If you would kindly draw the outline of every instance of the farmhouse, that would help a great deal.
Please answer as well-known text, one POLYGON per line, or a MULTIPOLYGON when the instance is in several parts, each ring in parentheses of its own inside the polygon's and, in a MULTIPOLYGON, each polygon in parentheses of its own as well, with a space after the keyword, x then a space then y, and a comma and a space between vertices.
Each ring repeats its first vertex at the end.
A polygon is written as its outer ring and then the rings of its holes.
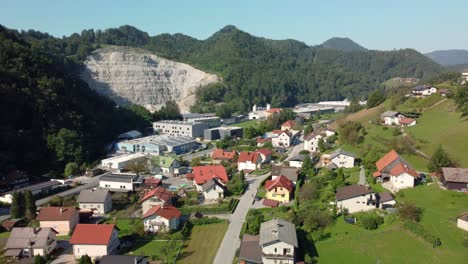
POLYGON ((412 118, 410 118, 404 117, 399 120, 400 125, 404 127, 408 127, 416 125, 416 120, 412 118))
POLYGON ((213 161, 213 163, 218 164, 219 164, 224 161, 228 162, 232 162, 236 157, 237 156, 237 152, 233 150, 231 151, 226 150, 222 149, 215 149, 212 154, 211 157, 213 161))
POLYGON ((83 190, 81 191, 77 200, 80 209, 84 211, 91 211, 95 214, 104 214, 108 212, 112 209, 112 200, 110 192, 108 190, 98 189, 90 189, 88 190, 83 190))
POLYGON ((292 141, 292 137, 293 137, 291 132, 287 130, 275 130, 277 131, 273 131, 272 144, 272 146, 276 148, 279 147, 283 147, 287 148, 291 146, 292 141))
POLYGON ((22 257, 31 258, 37 255, 44 256, 49 254, 55 249, 57 245, 56 236, 57 232, 53 228, 47 227, 24 227, 20 228, 18 227, 13 228, 7 241, 5 246, 6 252, 5 250, 4 256, 17 258, 22 257))
POLYGON ((259 150, 258 148, 256 152, 258 152, 261 158, 262 164, 265 164, 270 162, 271 161, 272 151, 270 149, 266 148, 260 148, 259 150))
POLYGON ((229 180, 225 169, 224 166, 220 165, 212 165, 208 166, 197 166, 193 167, 193 174, 194 184, 196 187, 197 191, 202 192, 203 190, 202 185, 212 179, 217 179, 219 183, 225 186, 229 180))
POLYGON ((400 125, 400 119, 406 117, 399 112, 391 111, 387 111, 381 114, 381 121, 386 125, 400 125))
POLYGON ((266 194, 266 198, 270 200, 274 200, 279 202, 280 203, 285 203, 289 202, 293 189, 293 183, 289 179, 284 176, 281 175, 272 180, 267 180, 265 184, 265 188, 267 192, 266 194))
POLYGON ((458 190, 462 191, 468 189, 468 168, 449 168, 445 167, 443 168, 442 169, 442 174, 440 178, 445 187, 450 190, 458 190))
POLYGON ((354 153, 349 152, 345 151, 340 148, 341 149, 338 149, 332 153, 330 155, 329 159, 331 163, 335 164, 336 168, 350 168, 354 167, 355 157, 356 157, 354 153))
POLYGON ((47 227, 52 228, 60 234, 63 235, 68 235, 69 232, 74 230, 75 226, 79 223, 79 210, 74 207, 42 207, 36 219, 40 222, 40 227, 45 228, 47 227))
POLYGON ((142 209, 143 213, 147 212, 148 210, 157 205, 167 204, 169 205, 174 204, 175 200, 176 197, 174 193, 169 191, 162 187, 158 187, 146 193, 140 200, 141 206, 142 204, 142 209))
POLYGON ((238 164, 238 171, 245 171, 243 172, 249 173, 253 171, 261 168, 262 163, 262 159, 259 153, 257 152, 243 151, 239 153, 238 164))
POLYGON ((367 211, 372 210, 376 208, 376 195, 369 187, 357 184, 352 185, 338 188, 336 192, 336 200, 337 208, 341 210, 347 209, 349 213, 353 213, 361 211, 367 211))
POLYGON ((414 95, 417 97, 423 97, 432 95, 437 93, 437 88, 436 88, 432 86, 424 85, 420 85, 415 87, 412 89, 413 96, 414 95))
POLYGON ((319 132, 314 132, 304 138, 304 150, 306 150, 312 153, 315 152, 319 152, 318 143, 320 139, 324 139, 324 136, 319 132))
POLYGON ((468 212, 466 212, 457 217, 457 227, 458 227, 466 231, 468 231, 468 212))
POLYGON ((175 207, 170 205, 161 204, 153 207, 148 210, 142 217, 144 225, 144 230, 147 232, 152 232, 152 233, 160 231, 167 231, 177 229, 179 222, 179 218, 181 214, 179 210, 175 207))
POLYGON ((202 187, 203 195, 205 200, 216 200, 224 198, 224 189, 226 188, 215 179, 210 179, 210 180, 203 184, 202 187))
POLYGON ((106 255, 110 255, 116 253, 120 243, 118 237, 118 231, 114 224, 78 224, 75 229, 69 243, 73 246, 73 254, 77 259, 84 255, 88 255, 92 258, 99 258, 106 255))

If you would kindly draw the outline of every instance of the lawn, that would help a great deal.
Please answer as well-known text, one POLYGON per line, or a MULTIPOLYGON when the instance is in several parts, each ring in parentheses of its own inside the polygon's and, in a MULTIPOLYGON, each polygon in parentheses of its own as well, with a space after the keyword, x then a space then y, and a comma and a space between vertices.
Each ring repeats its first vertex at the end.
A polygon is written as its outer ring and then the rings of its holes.
POLYGON ((235 127, 239 127, 246 128, 252 126, 254 127, 258 126, 259 122, 262 122, 258 120, 248 120, 246 121, 245 121, 238 123, 230 125, 231 126, 235 127))
POLYGON ((8 238, 10 234, 10 232, 4 232, 0 233, 0 238, 8 238))
POLYGON ((407 128, 407 130, 412 137, 418 140, 421 150, 430 156, 438 146, 442 145, 445 150, 450 154, 451 158, 458 162, 462 166, 468 166, 468 143, 468 118, 460 119, 460 113, 455 112, 455 106, 452 100, 448 100, 437 106, 423 113, 423 115, 417 120, 418 122, 416 126, 407 128))
POLYGON ((346 224, 341 217, 332 227, 326 230, 330 235, 329 239, 316 243, 319 263, 441 263, 465 263, 468 255, 468 249, 462 246, 463 231, 456 227, 455 217, 465 210, 468 203, 468 196, 464 194, 441 190, 434 184, 430 186, 421 186, 403 191, 404 195, 396 200, 414 200, 423 210, 421 224, 428 230, 439 236, 443 246, 433 249, 430 244, 403 229, 399 220, 388 221, 394 217, 385 216, 386 223, 376 230, 370 231, 354 225, 346 224))
POLYGON ((199 225, 194 226, 191 232, 190 240, 186 241, 182 250, 178 263, 212 263, 226 231, 228 227, 228 223, 215 223, 217 224, 199 225))
MULTIPOLYGON (((137 240, 133 245, 130 254, 139 256, 143 255, 144 256, 151 256, 149 257, 155 256, 156 259, 162 259, 166 258, 164 251, 167 245, 168 241, 158 240, 137 240)), ((177 253, 183 242, 181 241, 172 241, 173 245, 170 248, 168 255, 168 263, 173 263, 176 257, 177 253)))

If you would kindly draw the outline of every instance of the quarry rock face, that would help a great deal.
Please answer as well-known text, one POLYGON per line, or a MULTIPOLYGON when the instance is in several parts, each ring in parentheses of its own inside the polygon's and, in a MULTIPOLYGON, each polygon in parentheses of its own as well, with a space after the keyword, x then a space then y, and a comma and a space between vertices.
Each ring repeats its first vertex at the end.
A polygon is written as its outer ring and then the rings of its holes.
POLYGON ((195 93, 198 88, 202 86, 220 81, 219 77, 213 74, 209 74, 199 70, 187 64, 177 62, 162 58, 147 51, 139 49, 123 47, 109 47, 94 51, 84 62, 85 68, 81 75, 82 79, 86 81, 90 87, 99 93, 107 96, 114 100, 117 104, 122 105, 130 103, 141 105, 150 110, 155 110, 164 105, 166 101, 172 100, 176 101, 183 112, 189 111, 190 106, 195 102, 195 93))

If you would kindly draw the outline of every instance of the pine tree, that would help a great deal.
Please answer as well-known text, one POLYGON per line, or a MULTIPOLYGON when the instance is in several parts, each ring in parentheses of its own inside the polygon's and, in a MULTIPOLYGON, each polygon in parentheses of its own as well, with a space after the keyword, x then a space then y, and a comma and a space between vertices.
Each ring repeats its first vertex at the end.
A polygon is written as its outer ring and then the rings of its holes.
POLYGON ((344 173, 343 168, 339 168, 336 172, 335 184, 335 188, 341 187, 345 185, 345 177, 344 173))
POLYGON ((11 217, 14 219, 18 218, 22 218, 25 216, 24 199, 23 193, 19 192, 14 192, 13 195, 12 202, 10 210, 11 217))
POLYGON ((441 145, 439 145, 439 146, 431 157, 428 165, 428 169, 432 172, 440 172, 443 166, 444 167, 448 167, 452 165, 452 161, 451 161, 447 152, 443 149, 441 145))
POLYGON ((81 256, 79 260, 79 264, 92 264, 92 262, 91 258, 87 255, 82 255, 84 256, 81 256))
POLYGON ((36 218, 36 209, 35 200, 31 191, 30 190, 26 190, 24 194, 25 213, 25 217, 29 220, 32 220, 36 218))
POLYGON ((36 255, 34 259, 34 264, 44 264, 46 263, 45 259, 41 256, 40 255, 36 255))
POLYGON ((325 147, 325 143, 323 138, 320 138, 318 141, 318 148, 320 152, 324 152, 326 150, 325 147))

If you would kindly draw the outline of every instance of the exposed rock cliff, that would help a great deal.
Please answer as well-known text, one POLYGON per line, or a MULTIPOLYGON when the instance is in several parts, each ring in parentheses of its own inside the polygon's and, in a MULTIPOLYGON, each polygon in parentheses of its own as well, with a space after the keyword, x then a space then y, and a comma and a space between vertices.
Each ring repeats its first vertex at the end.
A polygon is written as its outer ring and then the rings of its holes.
POLYGON ((175 100, 179 105, 182 111, 188 111, 190 107, 195 102, 195 92, 197 88, 212 83, 221 81, 216 75, 206 73, 186 64, 164 59, 144 50, 124 47, 109 47, 94 51, 85 61, 85 69, 82 74, 82 78, 88 83, 90 87, 100 93, 110 97, 118 104, 135 103, 146 107, 151 110, 159 108, 168 100, 175 100))

